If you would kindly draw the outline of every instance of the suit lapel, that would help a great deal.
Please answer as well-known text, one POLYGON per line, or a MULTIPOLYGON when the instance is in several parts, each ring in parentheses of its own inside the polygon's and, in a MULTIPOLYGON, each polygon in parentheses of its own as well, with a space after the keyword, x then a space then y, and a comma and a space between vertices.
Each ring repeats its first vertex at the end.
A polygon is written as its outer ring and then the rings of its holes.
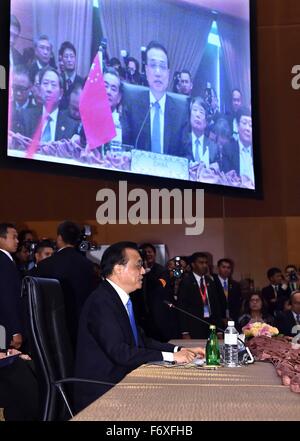
MULTIPOLYGON (((107 291, 109 291, 109 298, 115 310, 117 310, 120 317, 119 324, 123 330, 124 334, 130 337, 135 346, 135 341, 128 314, 125 307, 122 302, 117 292, 116 291, 109 282, 105 281, 103 283, 105 286, 107 291)), ((140 343, 141 339, 140 333, 138 328, 137 326, 138 332, 138 339, 140 343)))

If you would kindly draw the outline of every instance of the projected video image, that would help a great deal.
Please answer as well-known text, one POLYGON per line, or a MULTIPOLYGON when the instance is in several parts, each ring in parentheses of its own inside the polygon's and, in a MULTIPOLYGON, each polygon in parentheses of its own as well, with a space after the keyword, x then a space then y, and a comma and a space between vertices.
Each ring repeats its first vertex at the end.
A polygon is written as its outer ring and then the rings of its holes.
POLYGON ((10 53, 10 89, 8 151, 9 156, 153 176, 242 188, 255 189, 254 149, 252 139, 249 0, 87 0, 11 0, 10 53))

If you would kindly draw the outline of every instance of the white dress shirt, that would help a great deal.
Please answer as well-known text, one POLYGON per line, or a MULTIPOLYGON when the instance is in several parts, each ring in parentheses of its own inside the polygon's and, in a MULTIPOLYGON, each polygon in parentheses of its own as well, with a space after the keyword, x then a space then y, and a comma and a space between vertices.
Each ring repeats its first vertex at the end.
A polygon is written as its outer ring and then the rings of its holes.
POLYGON ((196 140, 198 139, 200 143, 198 148, 198 152, 201 163, 202 162, 205 164, 206 168, 209 168, 209 150, 207 147, 203 156, 204 135, 202 135, 199 137, 197 137, 192 131, 192 143, 193 157, 196 158, 196 140))
MULTIPOLYGON (((127 308, 127 303, 130 297, 125 291, 112 281, 110 279, 106 279, 106 281, 110 283, 111 285, 116 291, 119 296, 122 303, 123 304, 128 315, 129 317, 129 314, 127 308)), ((162 352, 163 360, 166 361, 170 362, 174 361, 174 356, 172 352, 162 352)), ((177 352, 178 351, 178 347, 176 346, 174 350, 174 352, 177 352)))
POLYGON ((239 146, 240 168, 240 176, 245 176, 249 178, 253 183, 254 185, 254 173, 253 164, 252 147, 251 145, 246 147, 241 143, 240 138, 238 141, 239 146))
POLYGON ((155 107, 153 104, 158 101, 159 105, 160 105, 160 138, 161 152, 163 155, 164 151, 164 119, 166 100, 166 94, 164 94, 162 98, 159 100, 157 100, 154 96, 151 91, 149 91, 150 103, 150 117, 151 127, 150 125, 151 131, 151 135, 152 133, 153 127, 153 123, 155 112, 155 107))

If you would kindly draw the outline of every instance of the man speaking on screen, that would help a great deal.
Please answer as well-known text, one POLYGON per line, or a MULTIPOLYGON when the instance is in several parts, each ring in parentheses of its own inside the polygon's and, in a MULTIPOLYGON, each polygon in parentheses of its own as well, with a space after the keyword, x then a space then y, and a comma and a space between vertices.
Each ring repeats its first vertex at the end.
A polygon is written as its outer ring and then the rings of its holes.
POLYGON ((188 120, 188 109, 187 102, 185 97, 172 95, 167 92, 169 81, 169 61, 167 52, 163 45, 152 40, 147 47, 146 52, 146 64, 145 69, 149 90, 137 87, 134 91, 127 95, 124 101, 124 124, 123 143, 131 145, 135 148, 158 153, 185 157, 182 143, 183 131, 187 124, 188 120))

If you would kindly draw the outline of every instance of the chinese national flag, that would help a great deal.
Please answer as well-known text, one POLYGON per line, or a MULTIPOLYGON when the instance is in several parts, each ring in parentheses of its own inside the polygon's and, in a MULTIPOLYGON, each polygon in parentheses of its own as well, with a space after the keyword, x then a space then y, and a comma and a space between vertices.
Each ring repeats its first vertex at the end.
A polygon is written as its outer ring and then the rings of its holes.
POLYGON ((106 91, 99 60, 99 56, 97 53, 90 70, 89 75, 81 95, 79 107, 82 121, 88 145, 91 150, 102 145, 108 142, 116 136, 116 132, 111 110, 106 91))

